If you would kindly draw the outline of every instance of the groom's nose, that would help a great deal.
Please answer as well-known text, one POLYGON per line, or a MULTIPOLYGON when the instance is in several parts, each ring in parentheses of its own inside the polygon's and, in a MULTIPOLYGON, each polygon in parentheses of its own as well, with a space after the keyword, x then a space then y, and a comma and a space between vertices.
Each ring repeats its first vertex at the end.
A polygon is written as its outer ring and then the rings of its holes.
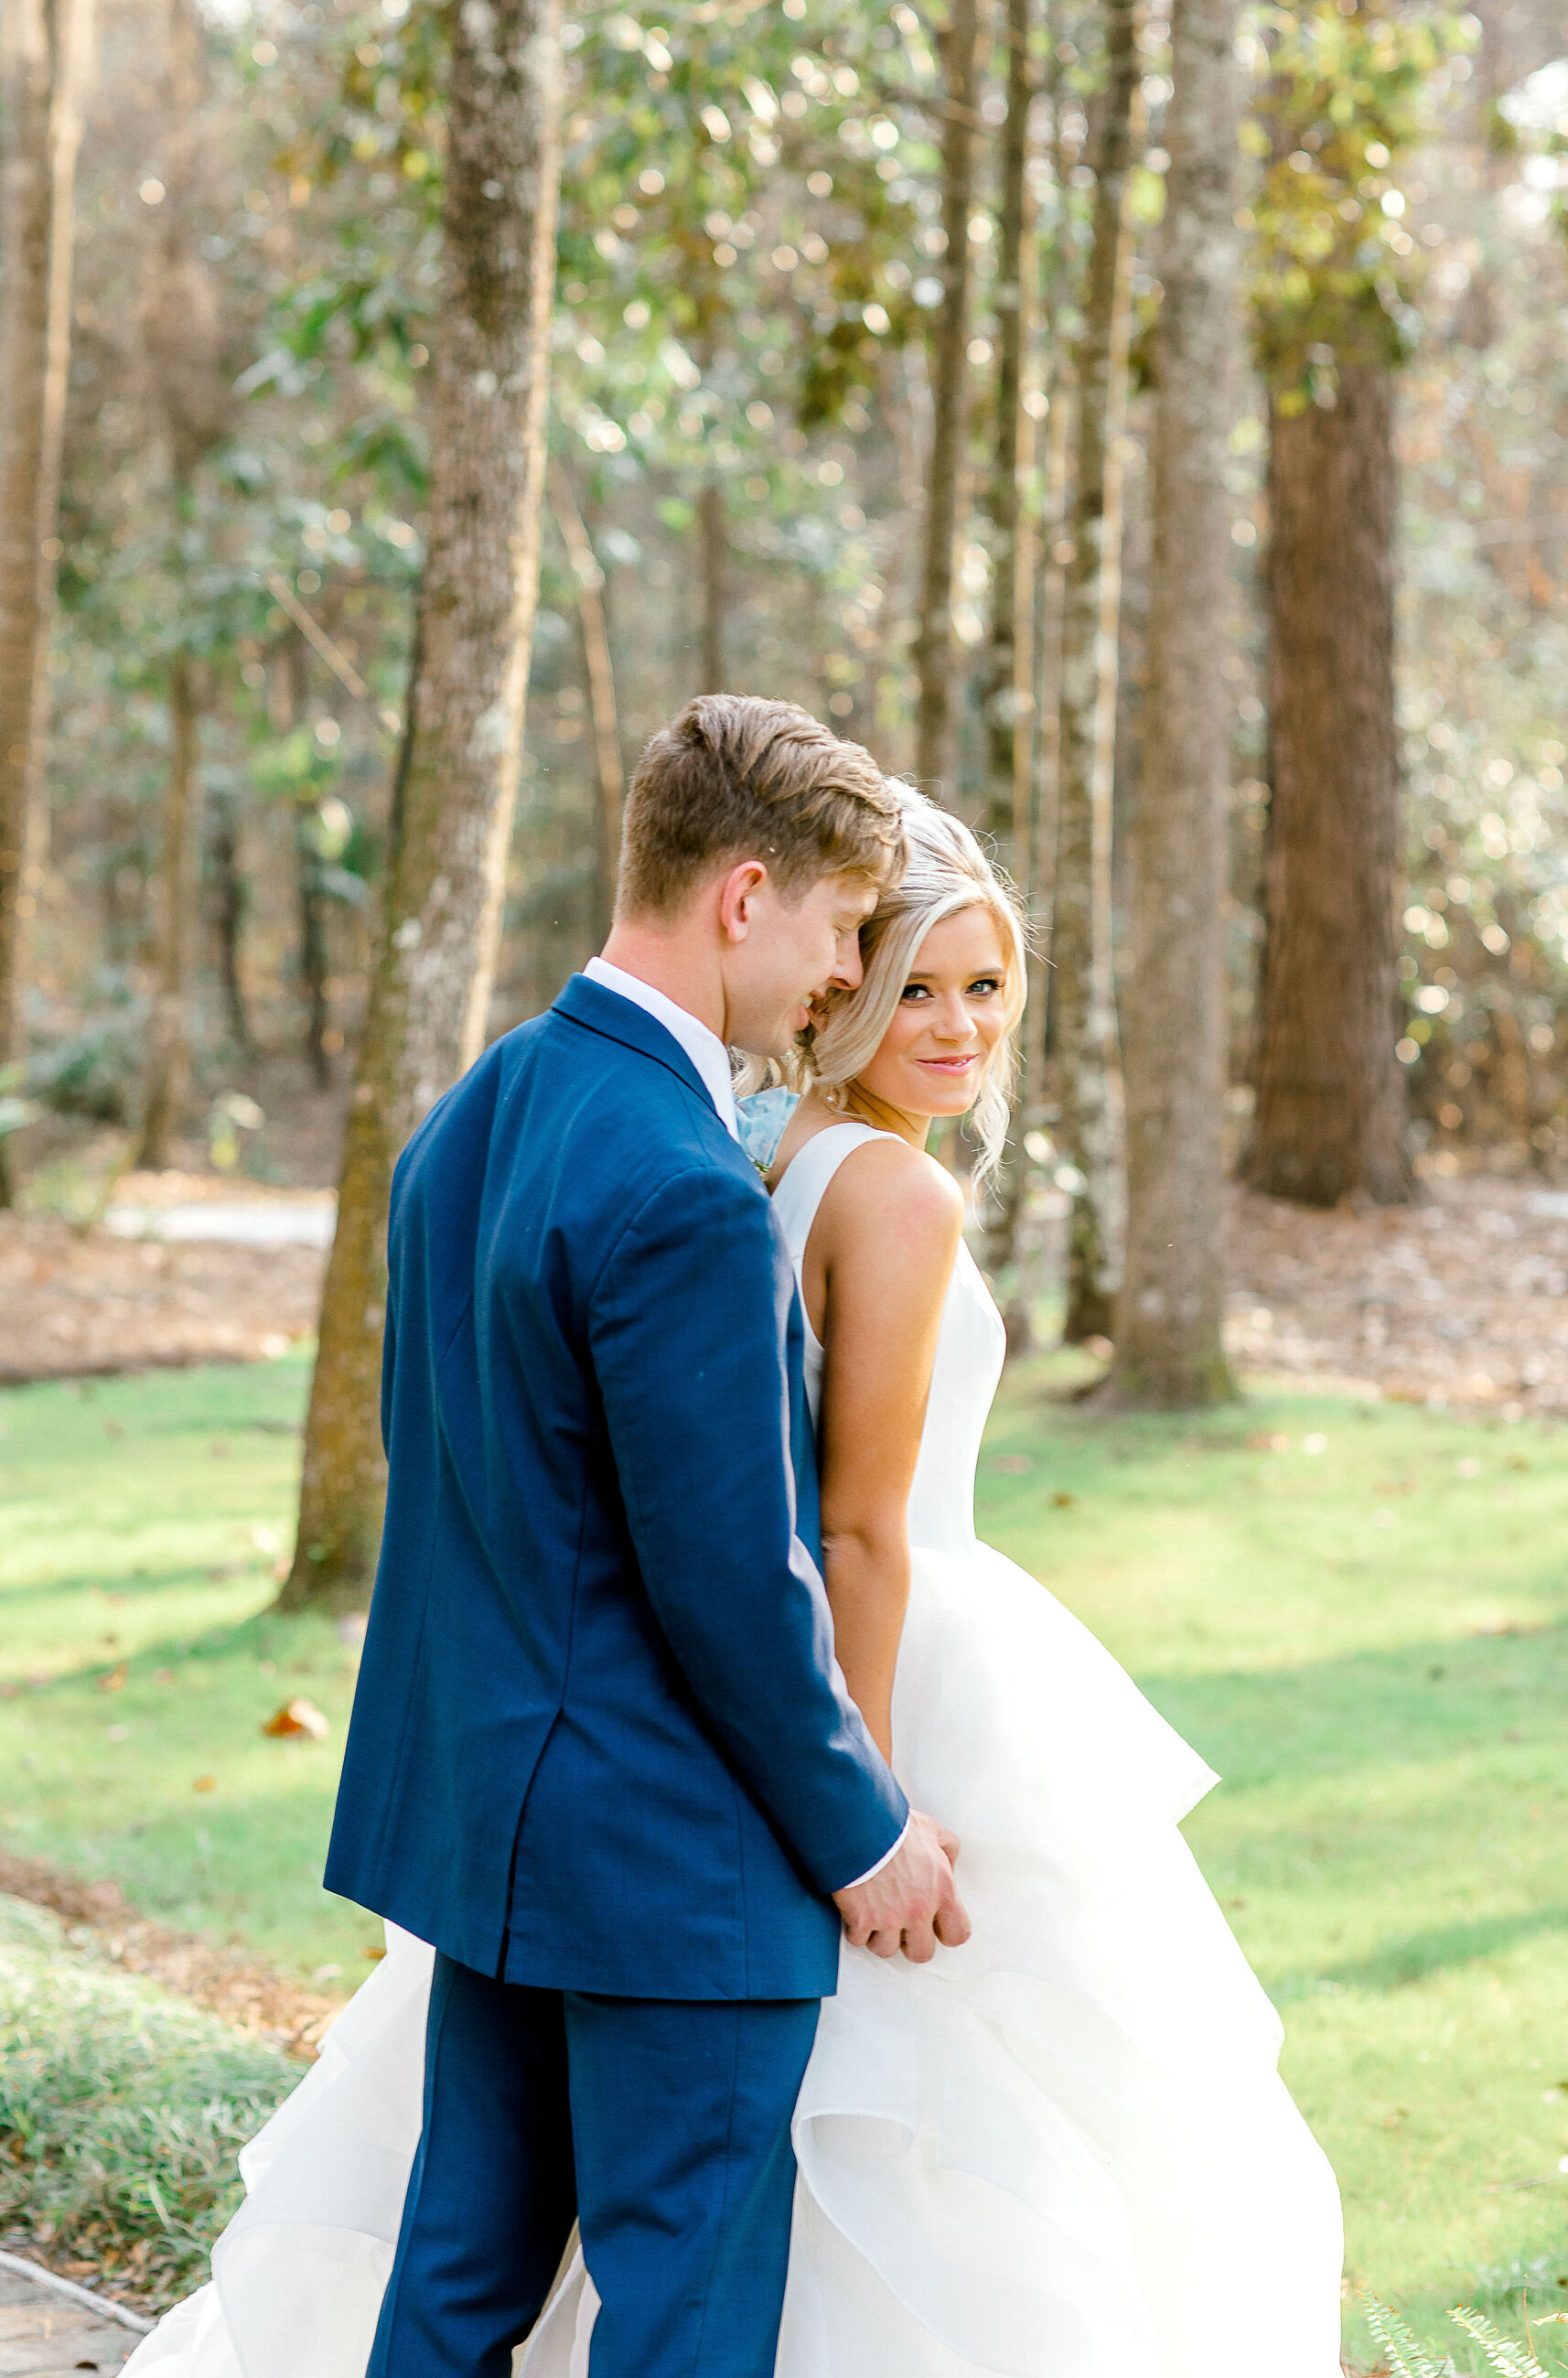
POLYGON ((830 979, 832 984, 850 991, 857 990, 863 979, 863 967, 860 952, 858 929, 837 937, 834 964, 830 979))

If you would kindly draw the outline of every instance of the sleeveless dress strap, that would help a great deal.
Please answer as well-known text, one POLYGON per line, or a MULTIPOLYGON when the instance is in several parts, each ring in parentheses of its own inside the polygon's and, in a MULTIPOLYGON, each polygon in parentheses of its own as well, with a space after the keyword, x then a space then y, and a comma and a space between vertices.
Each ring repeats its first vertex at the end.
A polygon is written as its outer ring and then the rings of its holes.
POLYGON ((848 1120, 813 1135, 791 1160, 773 1194, 773 1209, 784 1230, 793 1261, 800 1264, 819 1206, 840 1165, 861 1145, 886 1135, 868 1124, 848 1120))

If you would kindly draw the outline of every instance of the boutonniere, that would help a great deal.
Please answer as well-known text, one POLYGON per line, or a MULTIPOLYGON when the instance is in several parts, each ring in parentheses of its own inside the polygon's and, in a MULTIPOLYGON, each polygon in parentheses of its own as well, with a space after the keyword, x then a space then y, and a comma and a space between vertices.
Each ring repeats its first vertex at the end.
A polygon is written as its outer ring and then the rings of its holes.
POLYGON ((771 1171, 788 1121, 799 1100, 796 1093, 774 1086, 736 1100, 739 1144, 764 1178, 771 1171))

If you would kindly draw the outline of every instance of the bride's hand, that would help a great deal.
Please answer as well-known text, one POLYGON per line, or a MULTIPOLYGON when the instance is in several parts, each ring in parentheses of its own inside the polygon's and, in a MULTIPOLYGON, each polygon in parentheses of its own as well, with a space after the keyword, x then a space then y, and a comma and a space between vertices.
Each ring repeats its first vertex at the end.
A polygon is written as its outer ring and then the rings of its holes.
POLYGON ((925 1815, 916 1811, 898 1851, 877 1875, 833 1894, 850 1942, 888 1960, 902 1951, 915 1964, 930 1962, 938 1942, 953 1949, 970 1939, 971 1923, 957 1892, 952 1866, 959 1848, 958 1840, 925 1815))

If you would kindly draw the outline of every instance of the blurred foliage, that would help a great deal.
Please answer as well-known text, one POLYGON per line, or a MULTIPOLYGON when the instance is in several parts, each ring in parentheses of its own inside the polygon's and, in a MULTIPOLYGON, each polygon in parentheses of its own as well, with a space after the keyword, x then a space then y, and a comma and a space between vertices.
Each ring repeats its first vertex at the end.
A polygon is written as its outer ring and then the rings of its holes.
POLYGON ((1479 22, 1447 12, 1415 13, 1392 0, 1299 0, 1258 10, 1252 52, 1266 77, 1243 141, 1262 168, 1249 224, 1257 236, 1252 295, 1258 366, 1287 412, 1332 400, 1335 366, 1341 362, 1402 363, 1419 336, 1416 241, 1403 222, 1407 204, 1396 174, 1418 143, 1436 128, 1453 90, 1448 61, 1473 48, 1479 22))
MULTIPOLYGON (((64 501, 50 888, 40 921, 32 1031, 45 1072, 30 1094, 112 1120, 120 1102, 87 1050, 140 1016, 174 653, 197 660, 204 789, 233 831, 205 873, 205 1091, 227 1087, 215 920, 240 869, 240 970, 264 1051, 298 1044, 300 851, 328 898, 332 1014, 351 1039, 359 1008, 422 544, 426 462, 419 396, 429 372, 439 268, 443 9, 431 0, 256 0, 206 20, 206 80, 186 195, 197 258, 215 295, 223 428, 175 502, 147 366, 143 306, 165 194, 156 14, 146 0, 113 0, 79 191, 77 323, 64 501), (298 650, 280 581, 338 655, 298 650)), ((896 766, 909 762, 911 628, 928 421, 925 335, 940 294, 936 10, 829 0, 626 8, 604 4, 569 11, 551 436, 602 567, 625 762, 694 683, 700 605, 699 493, 723 489, 727 652, 735 681, 820 709, 896 766)), ((1560 1041, 1568 1007, 1562 777, 1568 397, 1559 326, 1567 299, 1568 74, 1550 0, 1520 0, 1502 29, 1418 0, 1261 0, 1246 16, 1255 358, 1287 402, 1329 401, 1337 358, 1369 352, 1404 365, 1402 684, 1411 842, 1404 1042, 1418 1129, 1433 1150, 1500 1139, 1543 1166, 1568 1150, 1560 1041)), ((590 947, 598 898, 592 751, 574 573, 548 526, 496 1029, 539 1007, 590 947)), ((1055 370, 1076 329, 1103 54, 1097 9, 1068 0, 1035 35, 1034 333, 1025 380, 1037 446, 1024 510, 1039 520, 1055 370)), ((1236 1071, 1245 1086, 1266 807, 1258 558, 1264 546, 1260 387, 1250 387, 1233 440, 1234 955, 1236 1071)), ((1143 443, 1166 164, 1167 13, 1152 6, 1140 33, 1147 137, 1134 176, 1134 324, 1119 818, 1136 796, 1147 485, 1143 443)), ((974 241, 973 489, 984 486, 993 403, 999 41, 987 51, 974 241)), ((961 531, 954 627, 964 652, 984 637, 991 566, 985 522, 971 510, 961 531)), ((961 735, 961 806, 984 767, 974 706, 961 735)))

